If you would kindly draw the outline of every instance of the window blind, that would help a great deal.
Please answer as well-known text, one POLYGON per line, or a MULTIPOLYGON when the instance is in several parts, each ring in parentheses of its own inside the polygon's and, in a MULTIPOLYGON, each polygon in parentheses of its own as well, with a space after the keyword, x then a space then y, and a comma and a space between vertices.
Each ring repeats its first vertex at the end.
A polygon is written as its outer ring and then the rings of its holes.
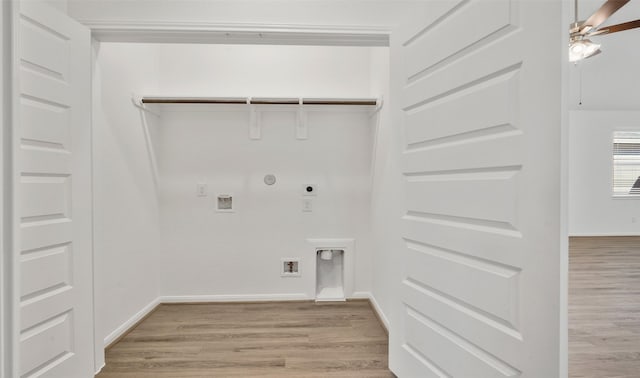
POLYGON ((630 196, 640 196, 640 132, 616 131, 613 138, 613 196, 621 197, 630 196))

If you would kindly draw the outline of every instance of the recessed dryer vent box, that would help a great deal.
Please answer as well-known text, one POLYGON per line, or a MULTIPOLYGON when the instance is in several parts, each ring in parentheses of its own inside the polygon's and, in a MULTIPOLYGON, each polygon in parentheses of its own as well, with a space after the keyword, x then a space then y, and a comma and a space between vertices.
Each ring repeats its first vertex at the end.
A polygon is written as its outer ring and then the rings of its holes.
POLYGON ((221 194, 217 196, 217 211, 222 212, 232 212, 234 211, 233 206, 233 196, 228 194, 221 194))

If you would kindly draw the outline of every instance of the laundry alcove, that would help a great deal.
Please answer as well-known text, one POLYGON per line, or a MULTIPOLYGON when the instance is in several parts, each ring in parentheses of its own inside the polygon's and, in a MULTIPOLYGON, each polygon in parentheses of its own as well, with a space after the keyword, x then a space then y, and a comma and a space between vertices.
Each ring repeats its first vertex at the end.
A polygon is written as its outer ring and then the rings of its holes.
POLYGON ((141 104, 140 97, 205 98, 294 98, 381 99, 388 94, 388 56, 387 47, 171 44, 100 43, 94 46, 94 182, 97 333, 108 343, 119 337, 133 315, 157 302, 191 302, 195 301, 315 299, 315 250, 305 241, 310 238, 354 239, 352 288, 347 297, 364 296, 370 289, 372 272, 370 207, 379 115, 377 106, 198 104, 189 103, 141 104), (291 259, 298 261, 299 276, 282 275, 282 260, 291 259), (260 137, 251 134, 253 110, 259 115, 260 137), (307 135, 302 139, 296 131, 302 109, 307 135), (233 203, 230 211, 218 211, 219 196, 233 203), (275 183, 266 185, 265 175, 274 175, 275 183), (311 195, 304 190, 309 184, 317 190, 311 195))

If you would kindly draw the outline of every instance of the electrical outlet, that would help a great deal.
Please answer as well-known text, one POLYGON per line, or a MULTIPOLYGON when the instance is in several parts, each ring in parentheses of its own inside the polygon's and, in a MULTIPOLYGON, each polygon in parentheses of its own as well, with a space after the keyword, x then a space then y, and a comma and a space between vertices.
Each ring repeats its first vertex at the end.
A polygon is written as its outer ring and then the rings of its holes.
POLYGON ((305 212, 312 212, 313 210, 313 201, 312 199, 304 198, 302 202, 302 211, 305 212))
POLYGON ((196 189, 196 193, 198 197, 204 197, 208 195, 207 186, 206 184, 202 183, 198 183, 196 189))

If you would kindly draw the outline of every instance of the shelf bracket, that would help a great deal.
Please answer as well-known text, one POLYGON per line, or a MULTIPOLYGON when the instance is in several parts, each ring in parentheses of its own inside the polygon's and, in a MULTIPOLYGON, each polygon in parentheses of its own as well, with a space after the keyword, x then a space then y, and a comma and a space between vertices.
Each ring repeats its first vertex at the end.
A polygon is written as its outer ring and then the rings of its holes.
POLYGON ((256 105, 251 105, 251 98, 247 98, 247 103, 249 106, 249 138, 252 140, 259 140, 263 137, 261 135, 262 123, 262 113, 258 110, 256 105))
POLYGON ((145 106, 142 100, 143 97, 134 93, 132 93, 132 102, 134 106, 142 110, 142 111, 150 113, 158 117, 162 116, 160 114, 153 111, 152 111, 145 106))
POLYGON ((308 139, 308 124, 307 115, 303 108, 303 100, 304 99, 300 98, 296 116, 296 138, 299 140, 304 140, 308 139))

